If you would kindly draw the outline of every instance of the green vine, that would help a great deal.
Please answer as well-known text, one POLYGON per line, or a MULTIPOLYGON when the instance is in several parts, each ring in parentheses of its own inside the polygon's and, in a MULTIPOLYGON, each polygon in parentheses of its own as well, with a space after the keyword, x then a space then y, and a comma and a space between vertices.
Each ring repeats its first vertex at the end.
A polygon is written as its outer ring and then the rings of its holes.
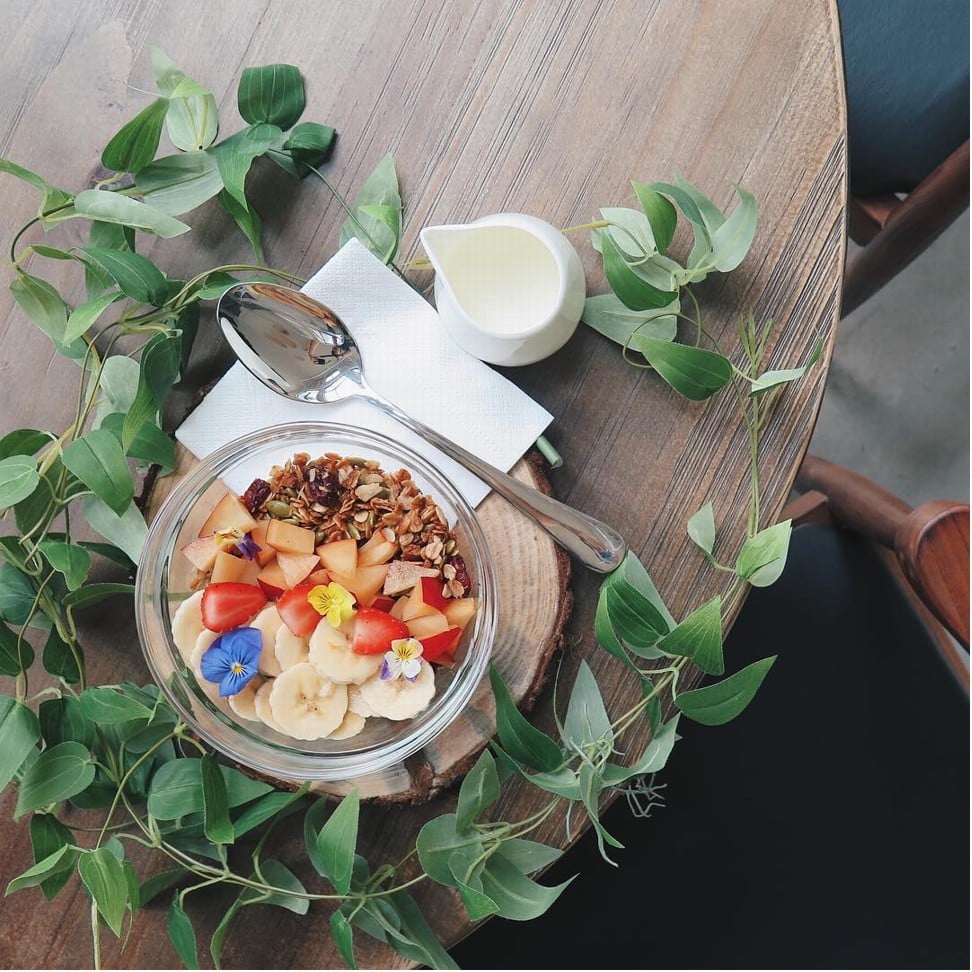
POLYGON ((241 910, 259 903, 306 914, 312 902, 330 903, 332 938, 352 969, 355 935, 371 936, 414 961, 438 968, 455 968, 410 892, 428 880, 457 890, 472 921, 492 915, 523 920, 545 913, 567 886, 547 887, 531 878, 560 854, 532 837, 565 806, 590 818, 604 858, 620 846, 599 820, 600 797, 611 789, 627 795, 634 811, 644 816, 660 799, 655 781, 674 745, 681 716, 709 725, 727 723, 747 706, 774 661, 770 657, 703 688, 684 688, 688 670, 724 676, 723 634, 730 605, 744 586, 775 582, 785 563, 790 524, 762 527, 758 445, 777 394, 811 366, 764 372, 771 326, 746 317, 739 326, 742 363, 733 363, 707 333, 693 288, 711 272, 731 270, 743 260, 756 230, 756 200, 740 187, 738 208, 728 217, 687 182, 633 184, 641 209, 601 209, 601 219, 571 230, 590 230, 613 292, 588 299, 584 321, 621 346, 624 361, 650 370, 688 399, 703 400, 731 384, 748 441, 751 471, 747 534, 731 565, 715 560, 717 522, 711 502, 688 519, 688 534, 714 570, 731 576, 728 588, 678 621, 633 553, 601 585, 595 620, 596 640, 637 678, 642 697, 628 711, 609 716, 590 666, 582 661, 564 708, 555 704, 556 735, 545 735, 518 711, 498 670, 490 671, 497 712, 497 735, 461 784, 455 810, 431 819, 399 862, 369 862, 357 852, 360 801, 356 790, 334 806, 302 789, 284 793, 217 761, 177 718, 155 685, 88 685, 76 615, 111 596, 127 596, 146 528, 135 502, 132 465, 174 468, 174 445, 160 423, 166 397, 187 366, 202 303, 215 299, 242 274, 302 284, 302 278, 269 267, 260 256, 261 221, 244 189, 253 159, 263 156, 297 177, 314 172, 347 212, 340 242, 356 237, 397 271, 402 208, 393 159, 383 158, 350 206, 320 171, 335 134, 329 126, 300 122, 305 93, 298 69, 286 64, 246 69, 237 98, 246 128, 218 142, 215 98, 158 50, 152 56, 160 96, 115 135, 101 157, 110 174, 93 188, 71 194, 5 158, 0 169, 42 192, 38 214, 15 233, 10 249, 13 296, 22 310, 81 371, 73 419, 62 432, 17 429, 0 438, 0 507, 17 532, 0 538, 0 673, 13 679, 14 694, 0 696, 0 786, 17 786, 15 819, 29 817, 35 864, 7 884, 7 894, 34 887, 53 899, 76 874, 90 896, 93 964, 102 967, 102 925, 125 943, 138 911, 171 892, 167 929, 174 949, 189 969, 200 965, 190 897, 220 884, 240 889, 210 940, 210 957, 217 968, 230 926, 241 910), (190 230, 178 217, 213 198, 229 213, 253 246, 257 262, 221 265, 184 280, 172 279, 136 249, 137 232, 167 238, 190 230), (292 815, 301 815, 307 860, 320 879, 320 889, 309 888, 284 862, 264 854, 275 826, 292 815), (550 794, 541 809, 519 820, 491 820, 490 810, 514 778, 550 794), (85 299, 72 306, 49 282, 25 269, 37 259, 73 262, 84 275, 85 299), (87 245, 66 250, 22 240, 36 226, 50 229, 71 218, 90 222, 87 245), (169 868, 141 881, 125 850, 134 843, 166 858, 169 868), (692 227, 693 243, 685 266, 668 254, 678 219, 676 206, 692 227), (59 684, 30 696, 36 636, 43 642, 40 664, 59 684), (103 814, 97 827, 81 826, 61 811, 64 803, 103 814), (648 724, 651 742, 631 761, 627 733, 648 724), (124 580, 90 581, 95 560, 105 561, 124 580), (79 515, 104 541, 74 539, 79 515), (164 127, 177 152, 156 159, 164 127), (693 340, 677 342, 678 321, 689 324, 693 340))

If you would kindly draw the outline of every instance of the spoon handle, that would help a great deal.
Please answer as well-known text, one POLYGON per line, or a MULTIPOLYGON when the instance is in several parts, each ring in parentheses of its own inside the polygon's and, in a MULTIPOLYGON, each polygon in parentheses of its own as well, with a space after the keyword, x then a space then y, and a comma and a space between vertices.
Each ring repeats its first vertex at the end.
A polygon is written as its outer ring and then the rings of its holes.
POLYGON ((520 511, 532 518, 558 543, 590 569, 599 572, 610 572, 620 565, 626 551, 625 541, 617 531, 594 518, 548 496, 483 461, 460 446, 409 415, 367 386, 362 396, 472 472, 520 511))

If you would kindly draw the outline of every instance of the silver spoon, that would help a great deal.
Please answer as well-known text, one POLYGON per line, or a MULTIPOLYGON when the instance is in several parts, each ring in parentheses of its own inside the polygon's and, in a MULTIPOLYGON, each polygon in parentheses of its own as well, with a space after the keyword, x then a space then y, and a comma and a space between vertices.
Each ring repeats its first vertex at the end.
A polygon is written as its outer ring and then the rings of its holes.
POLYGON ((621 563, 627 547, 619 532, 595 519, 545 495, 493 467, 409 415, 374 391, 365 381, 361 356, 352 336, 332 310, 296 290, 267 283, 240 284, 227 290, 219 300, 216 313, 225 337, 242 364, 266 386, 286 398, 309 403, 334 403, 354 396, 365 399, 466 467, 519 510, 531 517, 559 543, 586 566, 598 572, 609 572, 621 563))

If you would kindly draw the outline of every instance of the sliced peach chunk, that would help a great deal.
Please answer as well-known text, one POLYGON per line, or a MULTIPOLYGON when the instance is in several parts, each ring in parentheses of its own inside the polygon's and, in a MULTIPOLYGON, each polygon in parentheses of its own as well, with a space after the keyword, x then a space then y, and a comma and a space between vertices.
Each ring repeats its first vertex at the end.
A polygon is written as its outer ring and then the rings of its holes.
POLYGON ((217 504, 203 524, 199 532, 200 537, 208 536, 221 531, 235 531, 242 535, 248 533, 257 526, 257 522, 251 515, 237 495, 227 493, 217 504))
POLYGON ((376 597, 383 584, 388 567, 384 564, 367 567, 359 567, 350 577, 336 573, 332 574, 333 581, 341 585, 354 594, 359 606, 370 606, 376 597))
POLYGON ((220 550, 216 555, 212 571, 211 583, 227 582, 241 582, 247 567, 250 562, 245 559, 220 550))
POLYGON ((463 629, 475 615, 478 607, 477 599, 469 597, 448 600, 443 612, 451 625, 456 625, 463 629))
POLYGON ((437 608, 429 604, 425 601, 423 596, 421 578, 413 589, 407 600, 407 603, 402 614, 402 620, 407 622, 411 620, 419 617, 436 613, 440 613, 437 608))
POLYGON ((348 577, 353 576, 357 567, 358 557, 358 550, 356 541, 351 538, 335 541, 317 546, 316 551, 323 566, 333 573, 348 577))
POLYGON ((271 562, 276 556, 276 550, 270 546, 267 540, 267 533, 269 524, 274 521, 268 520, 259 520, 257 524, 250 532, 250 539, 260 547, 260 549, 254 558, 261 567, 265 566, 271 562))
POLYGON ((380 530, 376 530, 368 540, 357 551, 357 567, 366 567, 386 563, 394 557, 399 548, 397 542, 387 540, 380 530))
POLYGON ((257 577, 257 582, 268 598, 274 600, 281 596, 288 587, 280 564, 275 560, 260 571, 257 577))
POLYGON ((306 578, 307 582, 317 585, 327 585, 331 580, 331 575, 325 568, 320 568, 313 571, 306 578))
POLYGON ((279 553, 298 554, 314 554, 315 531, 277 520, 269 520, 266 538, 268 545, 279 553))
POLYGON ((409 602, 409 596, 401 596, 396 599, 393 606, 388 613, 393 617, 400 620, 402 619, 405 610, 409 602))
POLYGON ((433 613, 406 620, 406 624, 412 637, 421 640, 441 632, 451 627, 449 622, 445 615, 437 611, 433 613))
POLYGON ((202 571, 208 571, 212 568, 220 550, 219 543, 214 535, 210 535, 194 540, 182 548, 181 552, 196 568, 202 571))
POLYGON ((291 588, 296 586, 307 578, 309 574, 319 566, 319 559, 315 553, 305 554, 296 554, 280 552, 277 556, 277 562, 280 566, 287 587, 291 588))

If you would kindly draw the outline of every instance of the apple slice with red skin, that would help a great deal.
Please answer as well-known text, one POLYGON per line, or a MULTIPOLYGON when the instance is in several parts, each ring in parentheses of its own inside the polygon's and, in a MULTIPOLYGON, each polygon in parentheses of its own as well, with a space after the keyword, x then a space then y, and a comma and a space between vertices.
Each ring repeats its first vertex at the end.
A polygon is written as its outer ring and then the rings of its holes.
POLYGON ((381 588, 388 568, 387 565, 382 564, 369 567, 359 567, 352 575, 348 576, 337 573, 332 573, 332 580, 344 587, 354 595, 358 604, 364 606, 370 606, 381 588))
POLYGON ((181 553, 200 571, 208 571, 212 569, 220 549, 220 544, 214 535, 210 535, 197 538, 181 548, 181 553))
POLYGON ((357 551, 357 567, 364 567, 387 563, 395 556, 399 549, 397 542, 387 540, 380 530, 376 530, 372 535, 357 551))
POLYGON ((451 626, 435 634, 419 639, 423 647, 423 658, 429 662, 451 662, 454 652, 463 631, 457 626, 451 626))
POLYGON ((422 601, 440 611, 444 611, 448 603, 448 599, 443 596, 443 580, 439 577, 422 577, 420 581, 422 601))
POLYGON ((396 603, 395 599, 379 594, 369 606, 375 609, 390 612, 394 607, 396 603))
POLYGON ((320 565, 316 553, 304 554, 294 554, 279 552, 277 556, 277 562, 280 566, 287 587, 291 588, 305 580, 312 571, 320 565))
POLYGON ((439 612, 429 614, 406 620, 406 624, 412 637, 421 640, 436 634, 450 627, 449 622, 443 613, 439 612))
POLYGON ((286 591, 288 586, 284 577, 280 564, 275 560, 260 571, 257 577, 257 582, 269 599, 276 600, 286 591))
POLYGON ((476 610, 480 605, 474 597, 455 597, 448 600, 442 612, 449 620, 449 624, 456 624, 463 629, 476 615, 476 610))
POLYGON ((270 520, 260 520, 255 527, 251 530, 249 535, 251 540, 260 548, 254 558, 258 564, 263 568, 276 558, 277 552, 268 544, 267 535, 270 520))

